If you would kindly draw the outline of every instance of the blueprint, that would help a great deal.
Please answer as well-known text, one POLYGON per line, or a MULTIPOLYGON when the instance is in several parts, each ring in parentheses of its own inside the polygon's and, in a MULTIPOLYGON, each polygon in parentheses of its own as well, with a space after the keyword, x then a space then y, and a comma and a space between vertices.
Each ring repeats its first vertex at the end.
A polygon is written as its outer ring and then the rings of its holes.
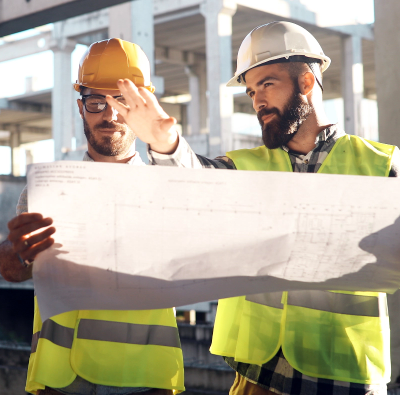
POLYGON ((38 256, 34 263, 33 276, 42 319, 70 310, 97 309, 148 309, 178 306, 226 297, 287 290, 319 289, 332 290, 373 290, 393 292, 400 287, 400 181, 392 178, 268 172, 256 172, 147 166, 139 167, 87 162, 56 162, 31 165, 28 171, 28 203, 30 212, 38 212, 53 218, 56 229, 54 245, 38 256))

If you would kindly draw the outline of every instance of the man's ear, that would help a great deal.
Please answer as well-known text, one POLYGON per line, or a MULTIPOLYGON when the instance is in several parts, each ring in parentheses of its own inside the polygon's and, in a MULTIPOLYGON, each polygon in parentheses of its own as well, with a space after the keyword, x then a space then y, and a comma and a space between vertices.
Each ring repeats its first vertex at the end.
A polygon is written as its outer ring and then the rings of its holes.
POLYGON ((80 116, 83 120, 83 103, 81 99, 77 99, 78 108, 79 110, 80 116))
POLYGON ((299 87, 301 94, 306 95, 308 95, 313 89, 316 82, 316 81, 315 77, 313 73, 309 71, 299 75, 298 80, 299 87))

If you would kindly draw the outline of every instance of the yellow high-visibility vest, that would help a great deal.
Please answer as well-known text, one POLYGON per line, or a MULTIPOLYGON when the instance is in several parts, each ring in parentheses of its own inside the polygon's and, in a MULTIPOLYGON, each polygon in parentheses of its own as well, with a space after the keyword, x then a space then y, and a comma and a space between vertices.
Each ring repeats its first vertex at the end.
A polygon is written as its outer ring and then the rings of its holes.
MULTIPOLYGON (((302 373, 314 377, 368 384, 381 384, 390 381, 390 332, 386 301, 386 294, 373 292, 319 291, 291 291, 281 293, 277 292, 223 299, 219 301, 210 352, 214 354, 231 357, 240 362, 261 365, 273 358, 281 347, 286 358, 290 365, 302 373)), ((346 135, 338 139, 317 173, 380 176, 388 176, 395 147, 365 140, 355 136, 346 135)), ((246 150, 239 150, 227 153, 238 170, 293 171, 289 155, 280 148, 271 150, 264 146, 246 150)))
POLYGON ((77 375, 90 382, 107 386, 128 387, 143 387, 169 389, 179 392, 184 391, 183 358, 177 325, 173 309, 117 311, 101 310, 87 310, 67 312, 50 318, 42 323, 36 297, 32 347, 28 370, 26 391, 35 394, 37 390, 47 387, 56 388, 66 387, 74 381, 77 375))

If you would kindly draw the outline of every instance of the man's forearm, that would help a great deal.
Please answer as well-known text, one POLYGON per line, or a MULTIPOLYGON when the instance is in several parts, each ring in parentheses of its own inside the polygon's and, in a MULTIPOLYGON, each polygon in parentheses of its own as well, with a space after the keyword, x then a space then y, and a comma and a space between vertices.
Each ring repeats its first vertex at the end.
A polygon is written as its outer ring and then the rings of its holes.
POLYGON ((0 244, 0 273, 5 280, 12 282, 20 282, 25 281, 32 278, 32 264, 28 267, 24 267, 20 262, 17 256, 12 249, 12 243, 7 240, 0 244))
POLYGON ((234 163, 227 157, 219 157, 212 160, 195 154, 183 136, 179 136, 179 143, 174 153, 170 154, 161 154, 148 149, 149 165, 168 166, 174 166, 188 168, 205 168, 228 169, 236 169, 234 163))

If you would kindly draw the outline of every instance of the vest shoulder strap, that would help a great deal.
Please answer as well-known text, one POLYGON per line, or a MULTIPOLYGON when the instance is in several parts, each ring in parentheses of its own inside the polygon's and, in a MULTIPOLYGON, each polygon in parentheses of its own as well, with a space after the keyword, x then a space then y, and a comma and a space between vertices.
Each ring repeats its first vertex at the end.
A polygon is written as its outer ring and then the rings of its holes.
POLYGON ((226 156, 232 160, 238 170, 268 171, 292 171, 292 167, 289 156, 283 149, 279 148, 272 150, 262 146, 250 149, 243 149, 227 152, 226 156))
POLYGON ((361 137, 347 134, 338 139, 331 151, 320 167, 318 173, 333 174, 361 175, 376 176, 388 176, 390 171, 393 153, 395 149, 395 146, 385 144, 364 139, 361 137))

